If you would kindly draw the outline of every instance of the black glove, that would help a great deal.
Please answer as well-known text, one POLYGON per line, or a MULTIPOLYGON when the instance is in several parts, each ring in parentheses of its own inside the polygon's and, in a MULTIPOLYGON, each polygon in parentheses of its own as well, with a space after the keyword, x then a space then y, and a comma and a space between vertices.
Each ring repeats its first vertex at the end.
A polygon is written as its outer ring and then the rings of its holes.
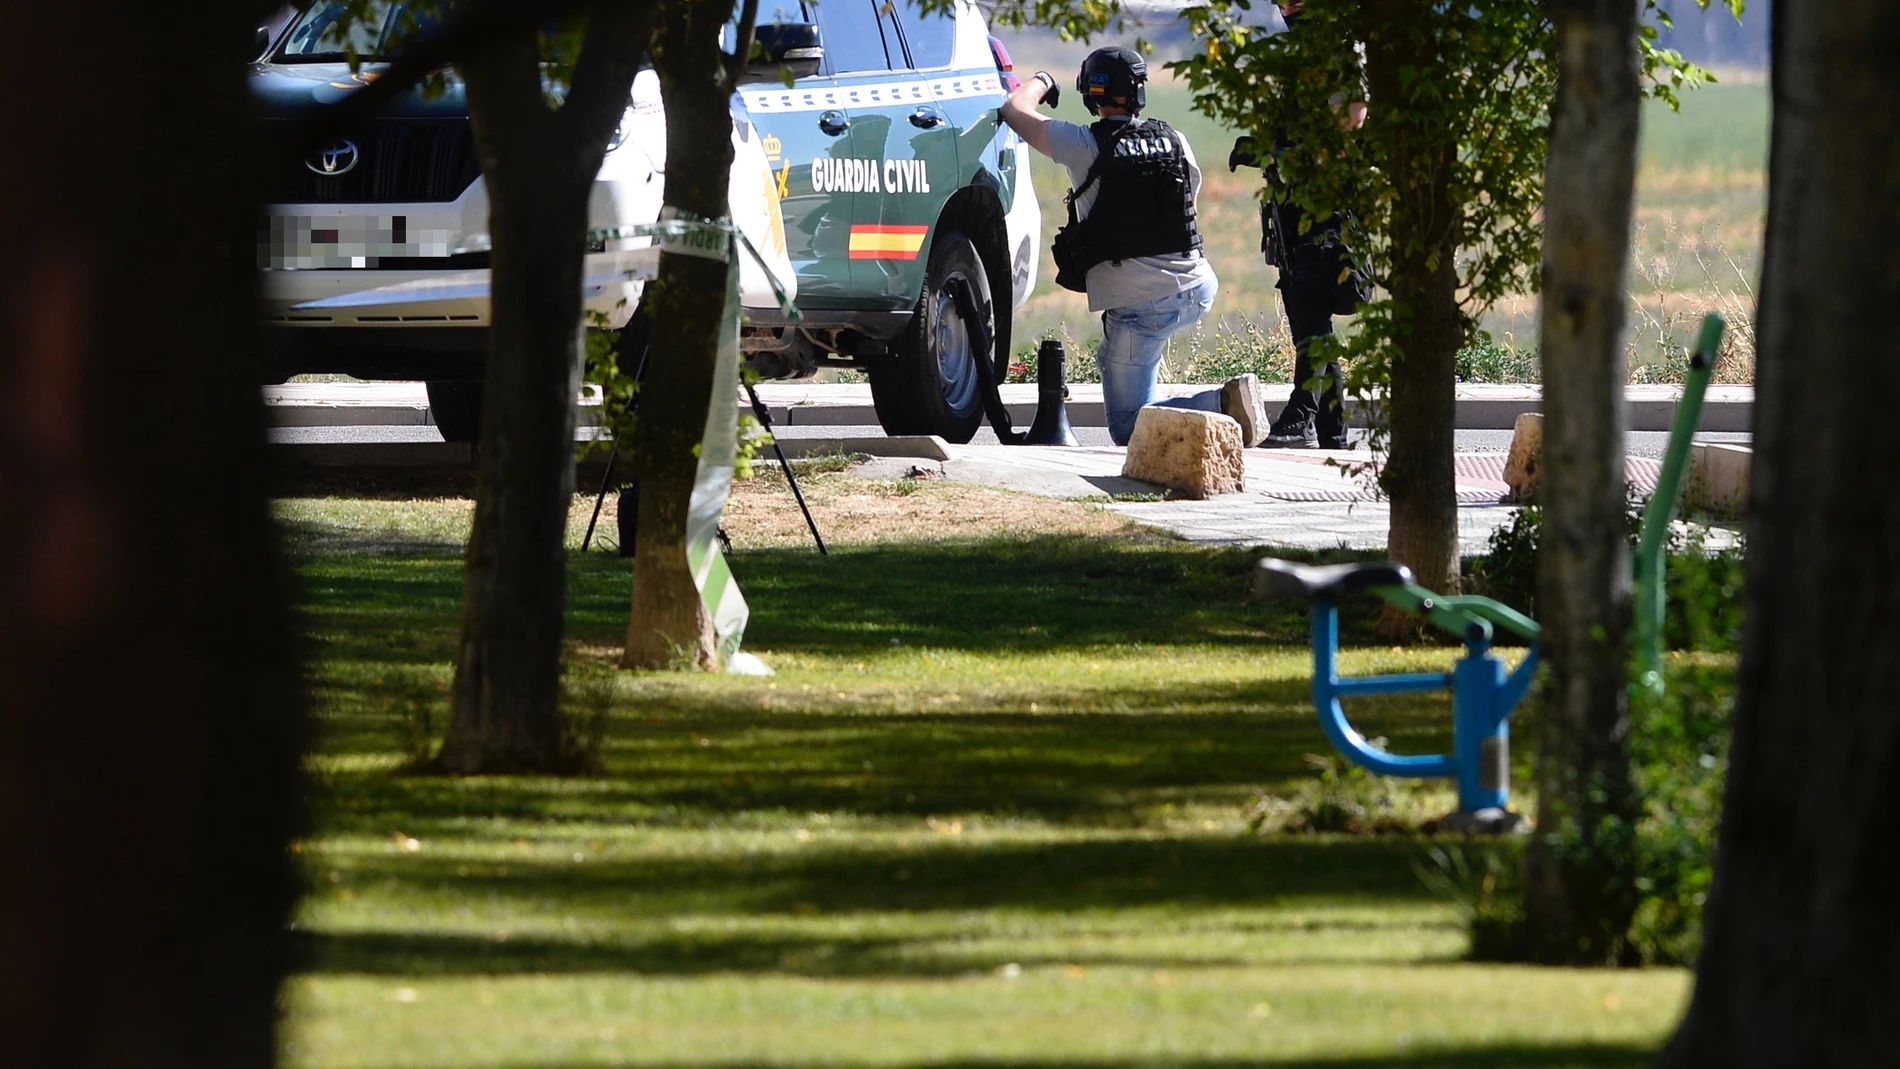
POLYGON ((1058 107, 1060 98, 1060 88, 1053 76, 1045 71, 1039 71, 1032 77, 1045 80, 1048 87, 1046 91, 1039 99, 1041 103, 1046 103, 1052 108, 1058 107))
POLYGON ((1230 172, 1235 171, 1241 166, 1262 167, 1258 154, 1256 140, 1250 136, 1240 136, 1235 141, 1228 160, 1230 172))

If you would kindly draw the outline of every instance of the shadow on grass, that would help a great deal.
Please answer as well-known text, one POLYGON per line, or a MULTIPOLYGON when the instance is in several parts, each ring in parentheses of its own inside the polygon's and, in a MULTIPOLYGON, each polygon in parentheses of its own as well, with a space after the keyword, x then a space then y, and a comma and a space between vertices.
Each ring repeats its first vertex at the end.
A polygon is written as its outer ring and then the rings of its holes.
MULTIPOLYGON (((412 829, 465 819, 657 820, 665 810, 704 822, 713 814, 750 810, 909 818, 977 814, 1112 827, 1145 823, 1168 804, 1199 803, 1239 809, 1260 788, 1282 790, 1313 775, 1305 755, 1327 748, 1300 695, 1246 687, 1199 696, 1189 687, 1174 699, 1188 709, 1226 706, 1235 711, 1078 714, 960 713, 892 716, 739 712, 688 704, 672 708, 646 707, 614 721, 604 748, 609 775, 576 782, 525 779, 476 783, 374 774, 335 778, 332 799, 320 800, 326 829, 386 833, 391 821, 412 829)), ((1448 744, 1449 715, 1433 706, 1410 706, 1365 719, 1399 752, 1433 752, 1448 744)), ((362 716, 332 726, 348 735, 330 745, 397 746, 401 724, 362 716)))
MULTIPOLYGON (((747 642, 759 648, 843 653, 886 648, 893 637, 913 646, 977 650, 1041 650, 1127 644, 1305 645, 1305 605, 1255 603, 1248 598, 1249 570, 1257 552, 1115 537, 1036 537, 961 542, 843 547, 827 558, 794 549, 735 553, 731 562, 753 611, 747 642)), ((328 551, 301 559, 308 628, 316 635, 323 656, 385 661, 441 662, 451 654, 462 589, 460 554, 447 547, 437 553, 367 555, 328 551)), ((629 600, 627 564, 611 555, 590 553, 570 556, 569 634, 584 641, 618 643, 625 632, 629 600)), ((1375 608, 1368 602, 1348 606, 1341 623, 1346 641, 1369 636, 1375 608)))
MULTIPOLYGON (((581 780, 456 780, 371 773, 331 773, 314 799, 323 834, 386 837, 397 828, 430 844, 422 853, 336 857, 350 881, 394 881, 425 902, 498 902, 498 908, 596 918, 733 915, 809 918, 838 914, 1256 907, 1289 898, 1430 899, 1412 869, 1414 846, 1396 841, 1311 842, 1144 834, 1177 802, 1239 807, 1255 785, 1310 775, 1302 755, 1321 747, 1304 682, 1252 680, 1065 691, 1055 682, 1044 699, 1064 712, 1040 715, 971 703, 948 712, 890 714, 856 697, 811 709, 759 709, 760 690, 718 686, 651 695, 612 723, 605 753, 610 775, 581 780), (778 831, 768 850, 709 838, 695 856, 616 861, 611 852, 571 865, 507 847, 526 822, 584 839, 590 827, 674 828, 740 837, 778 831), (859 817, 837 850, 821 839, 794 849, 786 839, 806 814, 859 817), (1024 843, 1007 838, 1009 818, 1071 823, 1093 831, 1082 840, 1024 843), (1004 838, 938 836, 921 818, 974 815, 1004 838)), ((763 648, 844 653, 905 645, 995 651, 1202 643, 1254 648, 1305 641, 1304 607, 1250 603, 1244 595, 1252 554, 1129 540, 1049 539, 853 549, 828 558, 791 550, 740 554, 734 561, 754 610, 750 642, 763 648)), ((329 752, 389 751, 404 729, 390 708, 390 681, 416 670, 440 671, 451 653, 461 588, 461 563, 448 553, 407 557, 328 554, 304 560, 306 626, 320 652, 329 752)), ((311 937, 310 952, 325 969, 386 974, 588 970, 671 972, 768 969, 842 973, 937 975, 996 964, 932 951, 927 936, 889 940, 782 933, 499 942, 432 934, 340 933, 311 937)), ((617 642, 625 626, 627 579, 623 561, 587 555, 570 567, 570 632, 585 641, 617 642)), ((1400 750, 1436 748, 1449 717, 1413 703, 1376 724, 1400 750)))
POLYGON ((420 855, 376 859, 365 877, 398 879, 409 893, 440 900, 509 901, 579 917, 729 915, 807 917, 844 914, 962 912, 998 909, 1054 913, 1148 907, 1189 910, 1253 906, 1300 899, 1331 902, 1437 901, 1412 869, 1418 847, 1400 840, 1294 841, 1246 836, 1171 839, 1130 835, 1074 841, 970 843, 921 830, 916 837, 858 841, 841 850, 819 844, 765 851, 744 843, 690 858, 654 857, 619 862, 606 855, 576 865, 542 855, 464 857, 420 855))
MULTIPOLYGON (((1588 1043, 1543 1045, 1519 1044, 1445 1049, 1396 1055, 1328 1058, 1274 1059, 1194 1059, 1172 1063, 1182 1069, 1238 1069, 1267 1066, 1276 1069, 1626 1069, 1649 1065, 1655 1058, 1656 1050, 1626 1044, 1588 1043)), ((1060 1061, 985 1060, 932 1063, 932 1069, 1069 1069, 1126 1069, 1155 1064, 1149 1060, 1060 1061)))
MULTIPOLYGON (((299 933, 297 972, 412 977, 488 976, 610 973, 649 976, 694 976, 729 973, 851 979, 926 979, 990 974, 1008 962, 1030 969, 1045 967, 1129 968, 1139 970, 1236 967, 1258 964, 1245 956, 1170 952, 1148 955, 1069 949, 1057 954, 1040 954, 1022 947, 990 943, 982 949, 957 949, 957 935, 863 937, 821 932, 709 932, 655 937, 598 937, 584 942, 544 938, 377 931, 299 933)), ((1364 965, 1365 955, 1304 954, 1275 960, 1275 965, 1364 965)), ((1340 938, 1365 937, 1368 926, 1339 926, 1340 938)), ((1325 931, 1323 926, 1304 926, 1304 932, 1325 931)))
MULTIPOLYGON (((907 1069, 1389 1069, 1637 1069, 1653 1063, 1657 1052, 1653 1047, 1614 1043, 1514 1044, 1450 1047, 1392 1055, 1278 1059, 1266 1056, 1246 1059, 1175 1057, 1147 1057, 1123 1059, 1054 1058, 1043 1060, 992 1058, 905 1062, 907 1069)), ((704 1069, 709 1065, 734 1065, 738 1063, 651 1063, 657 1069, 704 1069)), ((584 1069, 579 1065, 537 1064, 535 1069, 584 1069)))
MULTIPOLYGON (((374 931, 303 933, 301 970, 344 974, 430 976, 620 972, 662 976, 734 972, 851 977, 937 977, 989 972, 1004 964, 1155 968, 1243 966, 1252 960, 1168 945, 1148 956, 1124 948, 1143 945, 1145 926, 1113 922, 1113 911, 1148 907, 1162 916, 1299 901, 1390 903, 1433 899, 1411 870, 1412 846, 1396 842, 1295 843, 1238 839, 1185 841, 1121 839, 1078 843, 844 850, 575 865, 543 860, 474 863, 421 856, 381 862, 367 877, 400 881, 406 893, 446 903, 473 902, 527 916, 563 916, 579 923, 574 937, 374 931), (1062 915, 1063 949, 1050 956, 967 922, 967 915, 991 909, 1062 915), (611 930, 631 918, 735 917, 746 916, 747 925, 636 931, 611 930), (890 934, 863 934, 859 923, 869 913, 892 918, 890 934), (1078 949, 1072 937, 1094 930, 1078 949)), ((1367 956, 1349 950, 1382 933, 1414 939, 1422 924, 1456 932, 1457 923, 1375 911, 1309 914, 1296 909, 1283 913, 1255 911, 1218 922, 1223 934, 1297 936, 1304 952, 1275 960, 1280 965, 1362 964, 1367 956)))
POLYGON ((1260 605, 1247 600, 1252 553, 1112 538, 1048 537, 1024 540, 863 547, 830 559, 781 550, 740 555, 733 568, 754 607, 757 624, 749 637, 768 648, 837 650, 885 644, 893 636, 913 645, 969 649, 1043 649, 1141 643, 1260 645, 1302 641, 1300 607, 1260 605))

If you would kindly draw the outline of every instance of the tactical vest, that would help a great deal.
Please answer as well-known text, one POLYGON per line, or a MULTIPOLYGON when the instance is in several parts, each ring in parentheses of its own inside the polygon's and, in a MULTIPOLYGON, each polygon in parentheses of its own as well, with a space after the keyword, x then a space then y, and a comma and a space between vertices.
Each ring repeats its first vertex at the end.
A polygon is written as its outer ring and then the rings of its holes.
POLYGON ((1100 121, 1090 127, 1100 154, 1091 171, 1100 187, 1083 226, 1086 269, 1100 263, 1149 256, 1183 256, 1201 249, 1203 241, 1197 230, 1194 200, 1182 138, 1169 124, 1155 118, 1125 121, 1100 121))

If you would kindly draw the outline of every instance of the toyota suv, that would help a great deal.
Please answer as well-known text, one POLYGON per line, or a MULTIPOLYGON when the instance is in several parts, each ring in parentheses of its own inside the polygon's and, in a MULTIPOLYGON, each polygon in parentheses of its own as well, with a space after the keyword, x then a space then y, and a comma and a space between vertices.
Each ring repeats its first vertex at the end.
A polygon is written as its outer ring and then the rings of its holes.
MULTIPOLYGON (((981 13, 966 0, 949 13, 924 15, 913 0, 825 0, 782 9, 759 33, 763 51, 733 103, 735 159, 729 192, 733 218, 797 302, 799 317, 782 312, 764 269, 742 256, 743 345, 750 365, 769 378, 809 377, 822 367, 857 367, 868 374, 879 420, 889 433, 932 433, 967 442, 982 420, 981 359, 1001 377, 1009 348, 1009 320, 1034 285, 1041 230, 1024 143, 999 123, 996 111, 1013 76, 981 13)), ((450 441, 476 436, 487 322, 486 200, 459 85, 442 93, 404 95, 359 137, 326 146, 280 180, 260 251, 265 277, 265 320, 276 338, 274 376, 341 372, 361 378, 425 380, 436 425, 450 441)), ((351 72, 333 28, 343 0, 318 0, 265 51, 252 81, 267 121, 289 119, 361 87, 377 67, 351 72)), ((663 106, 653 71, 642 71, 591 198, 590 227, 613 228, 657 219, 666 157, 663 106)), ((644 282, 636 271, 616 272, 646 239, 598 242, 589 254, 587 308, 617 330, 631 317, 644 282)), ((354 29, 357 54, 377 56, 382 27, 373 20, 354 29)))

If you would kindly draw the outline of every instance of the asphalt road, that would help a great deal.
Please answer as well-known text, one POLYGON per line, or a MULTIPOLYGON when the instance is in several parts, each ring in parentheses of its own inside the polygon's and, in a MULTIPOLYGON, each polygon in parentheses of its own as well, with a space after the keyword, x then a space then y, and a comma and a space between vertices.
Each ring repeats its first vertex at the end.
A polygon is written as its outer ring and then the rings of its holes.
MULTIPOLYGON (((436 442, 443 440, 433 426, 343 426, 273 428, 269 433, 271 443, 294 444, 436 442)), ((1462 453, 1507 453, 1513 432, 1507 430, 1460 430, 1455 433, 1455 449, 1462 453)), ((812 427, 786 427, 777 432, 785 439, 812 437, 874 437, 883 434, 879 427, 812 427)), ((1660 457, 1669 436, 1664 432, 1633 432, 1628 435, 1628 456, 1660 457)), ((1080 445, 1111 445, 1105 427, 1079 427, 1074 429, 1080 445)), ((1696 441, 1746 444, 1751 439, 1748 434, 1711 432, 1697 434, 1696 441)), ((994 434, 985 426, 971 444, 997 444, 994 434)), ((1364 441, 1364 431, 1353 431, 1354 441, 1364 441)))

